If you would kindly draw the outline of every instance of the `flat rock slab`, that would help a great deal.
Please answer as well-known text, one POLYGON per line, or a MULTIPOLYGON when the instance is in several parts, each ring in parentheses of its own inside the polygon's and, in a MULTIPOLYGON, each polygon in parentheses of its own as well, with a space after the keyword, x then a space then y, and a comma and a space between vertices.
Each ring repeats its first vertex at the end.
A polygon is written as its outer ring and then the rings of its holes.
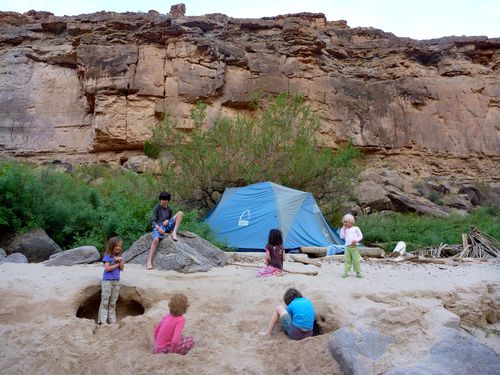
POLYGON ((44 265, 51 266, 69 266, 79 264, 87 264, 95 262, 100 260, 100 255, 96 247, 92 246, 83 246, 54 254, 47 260, 43 262, 44 265))

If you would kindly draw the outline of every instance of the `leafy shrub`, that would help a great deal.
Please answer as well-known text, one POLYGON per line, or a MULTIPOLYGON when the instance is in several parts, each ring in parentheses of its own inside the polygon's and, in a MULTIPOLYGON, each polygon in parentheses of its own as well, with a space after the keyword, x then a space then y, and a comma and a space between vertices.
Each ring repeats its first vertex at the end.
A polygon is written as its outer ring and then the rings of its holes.
POLYGON ((160 147, 155 143, 149 140, 146 140, 144 144, 144 154, 149 157, 153 159, 157 159, 160 153, 160 147))
POLYGON ((30 167, 26 164, 21 164, 13 162, 2 162, 0 165, 0 235, 3 236, 9 233, 18 232, 22 230, 26 231, 35 228, 39 225, 38 218, 34 213, 34 208, 36 204, 36 200, 30 191, 32 186, 34 185, 35 177, 30 167))
MULTIPOLYGON (((102 250, 108 238, 118 235, 123 238, 125 250, 137 239, 145 233, 151 230, 150 224, 152 209, 158 202, 158 194, 166 180, 159 181, 150 175, 139 175, 133 172, 101 166, 78 167, 71 175, 46 167, 38 168, 32 165, 9 162, 0 162, 0 233, 4 235, 27 231, 41 226, 63 249, 84 245, 93 245, 102 250)), ((209 240, 215 240, 209 228, 203 224, 197 211, 186 211, 182 229, 192 231, 209 240)))
POLYGON ((182 131, 176 130, 175 121, 167 114, 163 122, 154 129, 151 141, 168 150, 174 160, 167 170, 175 173, 176 190, 189 200, 201 195, 200 201, 206 207, 216 203, 214 196, 215 192, 222 193, 225 187, 243 186, 249 184, 268 180, 297 189, 310 191, 321 200, 328 213, 337 210, 343 201, 350 196, 358 171, 355 161, 361 154, 351 144, 341 147, 335 154, 331 149, 319 147, 317 132, 320 124, 318 116, 311 109, 302 96, 282 93, 264 107, 259 108, 254 115, 239 115, 235 117, 221 117, 208 129, 202 129, 206 106, 200 102, 191 115, 195 125, 193 131, 187 135, 182 131))

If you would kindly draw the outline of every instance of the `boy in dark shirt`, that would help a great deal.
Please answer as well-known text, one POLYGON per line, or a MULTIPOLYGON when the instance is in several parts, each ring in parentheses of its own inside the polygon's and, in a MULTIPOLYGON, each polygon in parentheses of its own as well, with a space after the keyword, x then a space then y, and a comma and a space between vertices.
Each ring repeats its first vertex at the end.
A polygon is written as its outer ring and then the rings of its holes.
POLYGON ((173 241, 177 241, 177 231, 183 219, 183 212, 179 211, 174 216, 172 209, 168 206, 171 198, 171 194, 167 192, 161 192, 159 197, 160 203, 154 207, 152 217, 152 225, 153 231, 152 236, 153 240, 150 249, 146 267, 148 270, 153 268, 152 261, 159 242, 167 233, 171 233, 173 241))

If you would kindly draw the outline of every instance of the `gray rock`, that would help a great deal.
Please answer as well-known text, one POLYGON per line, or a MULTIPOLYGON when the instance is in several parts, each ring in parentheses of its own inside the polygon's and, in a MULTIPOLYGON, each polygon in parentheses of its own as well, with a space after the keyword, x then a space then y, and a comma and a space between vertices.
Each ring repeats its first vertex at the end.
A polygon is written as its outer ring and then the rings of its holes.
POLYGON ((348 374, 361 375, 372 374, 373 362, 382 356, 386 349, 386 347, 394 341, 392 337, 383 335, 377 331, 373 330, 351 330, 347 328, 341 328, 334 332, 329 341, 329 349, 331 354, 341 367, 344 373, 348 374))
POLYGON ((95 262, 100 259, 100 255, 96 247, 92 246, 83 246, 54 254, 47 260, 43 262, 44 265, 49 266, 69 266, 79 264, 86 264, 95 262))
POLYGON ((30 262, 41 262, 46 260, 53 254, 62 251, 62 250, 46 233, 43 229, 37 229, 22 235, 18 235, 6 245, 5 249, 8 254, 17 253, 21 253, 25 255, 30 262))
POLYGON ((458 189, 459 194, 465 194, 469 196, 470 201, 474 206, 484 204, 487 200, 487 199, 484 193, 475 186, 470 185, 466 184, 468 185, 463 185, 458 189))
POLYGON ((471 335, 462 332, 455 329, 443 328, 440 332, 442 337, 435 345, 431 347, 427 356, 415 366, 404 368, 396 368, 384 373, 387 375, 446 375, 450 374, 457 375, 498 375, 500 367, 500 356, 491 348, 483 344, 471 335))
POLYGON ((6 256, 7 255, 5 250, 2 248, 0 248, 0 260, 4 259, 6 256))
POLYGON ((428 215, 438 217, 448 217, 449 213, 443 208, 426 199, 419 197, 408 195, 395 187, 388 185, 385 188, 392 205, 396 211, 403 212, 416 212, 420 214, 428 215))
POLYGON ((449 207, 451 207, 462 210, 468 211, 472 210, 473 206, 469 199, 470 199, 468 195, 466 194, 461 194, 457 195, 450 195, 443 197, 443 204, 449 207))
POLYGON ((373 209, 378 211, 390 208, 390 201, 385 190, 381 186, 376 183, 372 181, 362 181, 356 188, 356 192, 360 203, 362 207, 369 207, 373 209))
MULTIPOLYGON (((201 272, 205 272, 214 267, 219 267, 225 265, 229 258, 228 254, 212 245, 207 241, 190 232, 178 232, 178 242, 173 241, 170 235, 159 242, 153 262, 156 269, 165 270, 174 270, 185 273, 201 272)), ((147 260, 149 249, 152 241, 151 236, 151 232, 140 237, 123 255, 125 262, 145 265, 147 260)))
POLYGON ((12 253, 1 260, 1 263, 28 263, 28 258, 27 260, 26 256, 21 253, 12 253))

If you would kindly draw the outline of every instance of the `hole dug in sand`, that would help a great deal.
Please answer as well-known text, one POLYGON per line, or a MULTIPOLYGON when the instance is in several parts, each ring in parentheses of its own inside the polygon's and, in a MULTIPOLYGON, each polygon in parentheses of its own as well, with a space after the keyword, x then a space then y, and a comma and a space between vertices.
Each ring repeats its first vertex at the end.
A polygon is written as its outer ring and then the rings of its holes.
POLYGON ((318 304, 316 311, 316 317, 315 324, 313 330, 313 336, 323 335, 328 334, 335 331, 340 328, 340 324, 337 319, 333 312, 332 306, 326 306, 322 304, 318 304))
MULTIPOLYGON (((144 314, 145 308, 142 302, 142 299, 135 287, 120 285, 120 291, 116 306, 117 322, 128 316, 136 316, 144 314)), ((101 300, 101 285, 86 288, 82 293, 83 297, 76 312, 76 317, 84 319, 89 319, 94 320, 97 324, 98 313, 101 300)))

